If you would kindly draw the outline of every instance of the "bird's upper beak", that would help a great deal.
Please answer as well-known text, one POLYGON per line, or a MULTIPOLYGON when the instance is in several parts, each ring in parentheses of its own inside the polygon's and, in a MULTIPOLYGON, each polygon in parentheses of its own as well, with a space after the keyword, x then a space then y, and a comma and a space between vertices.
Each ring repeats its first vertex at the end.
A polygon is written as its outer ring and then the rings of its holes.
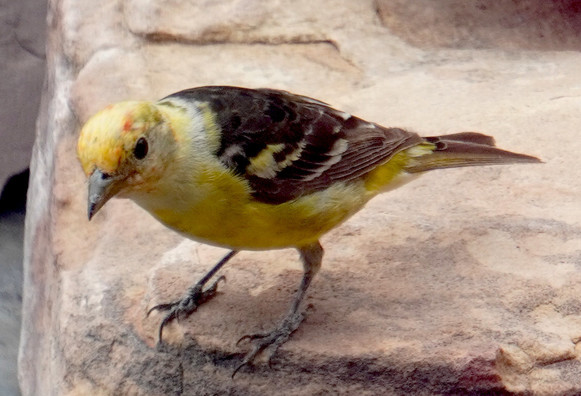
POLYGON ((95 169, 89 178, 88 193, 88 216, 90 221, 103 205, 119 191, 117 178, 107 174, 98 169, 95 169))

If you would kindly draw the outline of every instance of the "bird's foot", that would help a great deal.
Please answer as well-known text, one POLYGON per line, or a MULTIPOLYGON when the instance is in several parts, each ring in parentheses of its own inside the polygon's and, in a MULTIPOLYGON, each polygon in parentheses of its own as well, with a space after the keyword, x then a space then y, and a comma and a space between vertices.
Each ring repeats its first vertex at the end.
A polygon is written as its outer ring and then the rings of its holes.
POLYGON ((170 303, 160 304, 153 307, 147 312, 148 317, 153 311, 167 311, 166 315, 159 326, 159 343, 162 343, 162 336, 164 327, 172 321, 176 319, 186 318, 194 312, 199 306, 213 298, 217 292, 217 286, 220 281, 225 280, 225 276, 220 276, 217 280, 213 282, 211 286, 205 290, 203 290, 203 284, 197 284, 190 288, 184 298, 170 303))
POLYGON ((299 312, 292 312, 274 329, 271 332, 246 335, 240 338, 236 345, 243 341, 248 341, 253 345, 251 350, 247 353, 241 363, 237 366, 232 375, 232 379, 242 367, 252 364, 255 358, 262 352, 269 348, 269 352, 267 356, 267 362, 270 367, 270 361, 280 346, 286 342, 290 336, 299 326, 304 319, 304 315, 299 312))

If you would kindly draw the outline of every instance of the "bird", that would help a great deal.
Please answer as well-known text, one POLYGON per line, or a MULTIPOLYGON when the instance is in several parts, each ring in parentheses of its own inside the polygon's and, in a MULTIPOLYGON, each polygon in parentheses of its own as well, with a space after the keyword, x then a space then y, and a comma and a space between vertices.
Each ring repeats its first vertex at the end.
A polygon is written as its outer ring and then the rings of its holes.
POLYGON ((221 276, 210 283, 220 269, 241 250, 297 249, 304 269, 300 284, 285 316, 271 331, 243 336, 239 341, 249 341, 249 349, 234 370, 232 376, 268 349, 267 362, 299 326, 305 317, 300 306, 311 283, 321 266, 324 252, 320 238, 363 208, 368 201, 377 195, 398 187, 431 170, 470 166, 541 162, 538 158, 496 148, 494 138, 476 131, 426 137, 398 127, 385 127, 336 109, 322 101, 276 89, 256 89, 228 86, 204 86, 179 91, 156 101, 126 101, 110 105, 91 117, 80 130, 76 153, 88 181, 88 215, 89 221, 112 197, 129 198, 167 227, 190 239, 231 250, 207 274, 189 288, 181 299, 153 306, 148 312, 159 311, 165 314, 159 326, 158 339, 162 343, 164 327, 176 319, 188 317, 201 305, 215 296, 221 276))

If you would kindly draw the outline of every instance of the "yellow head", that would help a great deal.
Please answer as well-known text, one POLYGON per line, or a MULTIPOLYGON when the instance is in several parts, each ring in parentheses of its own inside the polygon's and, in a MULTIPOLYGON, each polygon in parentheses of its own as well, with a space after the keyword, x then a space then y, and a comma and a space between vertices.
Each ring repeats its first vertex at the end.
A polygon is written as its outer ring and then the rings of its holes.
POLYGON ((135 191, 152 189, 156 180, 162 177, 169 160, 168 157, 175 151, 175 140, 168 122, 155 104, 147 102, 122 102, 110 106, 93 116, 83 127, 78 141, 77 154, 85 173, 89 178, 89 219, 114 195, 127 195, 135 191))

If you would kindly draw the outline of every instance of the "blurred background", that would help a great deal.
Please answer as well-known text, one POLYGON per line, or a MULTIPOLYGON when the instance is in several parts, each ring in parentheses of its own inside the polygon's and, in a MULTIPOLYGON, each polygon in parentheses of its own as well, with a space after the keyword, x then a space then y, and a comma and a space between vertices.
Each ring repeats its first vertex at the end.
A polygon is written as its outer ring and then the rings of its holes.
POLYGON ((12 396, 20 394, 17 379, 17 359, 21 320, 23 243, 26 200, 29 172, 28 168, 35 134, 35 125, 39 107, 45 71, 45 49, 47 0, 1 0, 0 5, 0 184, 1 191, 0 205, 0 395, 12 396))

